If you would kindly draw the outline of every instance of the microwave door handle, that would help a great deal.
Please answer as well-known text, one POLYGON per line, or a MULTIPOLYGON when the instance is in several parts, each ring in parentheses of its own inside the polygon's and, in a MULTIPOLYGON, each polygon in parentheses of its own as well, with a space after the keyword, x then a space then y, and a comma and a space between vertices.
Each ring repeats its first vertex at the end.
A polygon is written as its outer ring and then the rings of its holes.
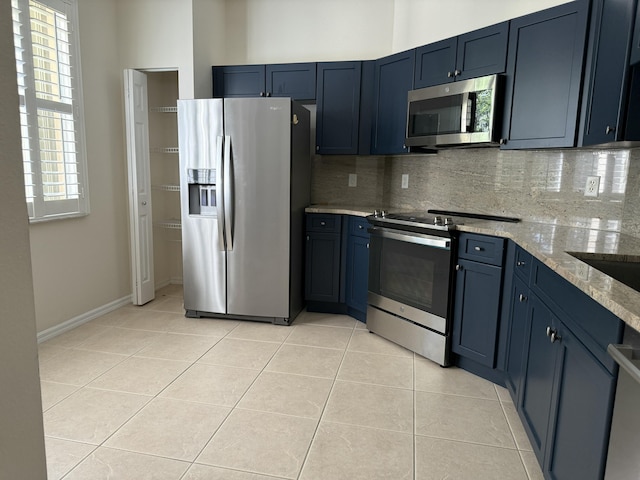
POLYGON ((460 128, 461 133, 467 133, 469 124, 468 120, 468 116, 472 110, 469 108, 469 103, 470 97, 469 92, 465 92, 462 94, 461 117, 461 130, 460 128))
POLYGON ((216 155, 215 159, 216 165, 216 206, 218 230, 218 249, 221 251, 225 251, 225 240, 224 236, 225 228, 224 202, 223 173, 223 146, 224 142, 222 136, 217 136, 216 141, 216 155))

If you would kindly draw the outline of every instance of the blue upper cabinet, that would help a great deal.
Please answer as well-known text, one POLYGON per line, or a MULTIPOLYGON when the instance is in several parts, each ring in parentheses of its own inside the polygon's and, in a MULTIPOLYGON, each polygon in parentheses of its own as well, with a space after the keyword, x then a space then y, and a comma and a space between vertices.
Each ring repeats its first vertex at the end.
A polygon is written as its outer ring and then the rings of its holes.
POLYGON ((582 71, 588 23, 589 5, 588 0, 577 0, 566 4, 512 20, 510 26, 507 67, 503 132, 503 148, 515 148, 574 147, 576 142, 578 112, 582 78, 582 71))
POLYGON ((376 60, 375 68, 373 119, 372 123, 371 154, 378 155, 404 153, 408 151, 404 144, 405 137, 408 93, 413 87, 415 59, 415 50, 414 49, 376 60))
POLYGON ((414 83, 414 88, 421 88, 445 83, 454 81, 456 70, 457 37, 447 39, 420 47, 416 49, 416 63, 414 83))
MULTIPOLYGON (((627 140, 624 129, 625 115, 627 111, 628 81, 630 70, 628 59, 631 42, 633 22, 636 10, 635 1, 625 0, 594 0, 591 25, 591 33, 587 55, 585 74, 586 75, 578 146, 588 146, 620 140, 627 140)), ((640 115, 637 108, 632 108, 629 113, 636 116, 640 115)))
POLYGON ((341 62, 319 63, 317 67, 317 79, 316 150, 319 154, 358 154, 361 93, 362 62, 341 62))
POLYGON ((300 101, 316 99, 316 63, 297 63, 295 64, 284 64, 266 65, 266 91, 268 96, 281 97, 291 97, 292 99, 300 101))
POLYGON ((509 22, 504 22, 495 25, 420 47, 416 49, 416 64, 414 84, 414 88, 420 88, 460 80, 505 72, 508 40, 509 22))
POLYGON ((295 100, 301 101, 308 100, 315 100, 316 86, 316 63, 296 63, 292 64, 254 65, 212 67, 213 79, 213 98, 276 96, 276 97, 290 97, 295 100))
POLYGON ((232 66, 212 67, 213 79, 213 98, 236 97, 248 97, 263 96, 265 91, 265 65, 242 65, 240 66, 232 66))

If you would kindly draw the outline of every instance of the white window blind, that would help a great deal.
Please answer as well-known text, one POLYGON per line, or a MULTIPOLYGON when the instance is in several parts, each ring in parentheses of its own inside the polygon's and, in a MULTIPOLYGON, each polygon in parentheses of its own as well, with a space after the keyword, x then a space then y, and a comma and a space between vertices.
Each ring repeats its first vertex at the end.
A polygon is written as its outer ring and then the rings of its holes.
POLYGON ((26 200, 31 221, 40 221, 88 214, 89 208, 86 174, 86 164, 77 26, 77 0, 12 0, 13 29, 20 101, 20 114, 26 200))

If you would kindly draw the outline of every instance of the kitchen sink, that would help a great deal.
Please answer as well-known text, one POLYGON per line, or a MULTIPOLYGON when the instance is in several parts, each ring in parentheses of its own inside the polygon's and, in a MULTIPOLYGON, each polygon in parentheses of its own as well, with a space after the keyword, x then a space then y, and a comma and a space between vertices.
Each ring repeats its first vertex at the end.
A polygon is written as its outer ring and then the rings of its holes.
POLYGON ((627 256, 622 256, 606 254, 596 254, 577 252, 566 252, 581 261, 637 291, 640 292, 640 260, 638 256, 631 259, 627 256))

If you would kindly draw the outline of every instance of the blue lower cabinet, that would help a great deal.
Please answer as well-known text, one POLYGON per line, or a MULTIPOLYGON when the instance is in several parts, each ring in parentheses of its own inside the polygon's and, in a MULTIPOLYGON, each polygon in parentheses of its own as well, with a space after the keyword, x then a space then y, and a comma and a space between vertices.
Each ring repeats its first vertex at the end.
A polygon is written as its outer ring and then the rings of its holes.
POLYGON ((561 480, 586 479, 602 479, 604 475, 616 380, 616 370, 611 368, 604 354, 605 346, 593 341, 592 335, 609 337, 611 343, 619 343, 622 339, 618 318, 598 314, 598 321, 593 323, 588 311, 594 310, 593 300, 585 294, 576 294, 575 287, 533 258, 529 286, 518 273, 513 276, 511 295, 511 310, 505 372, 507 385, 545 478, 561 480))
POLYGON ((615 379, 576 337, 572 332, 561 324, 558 330, 556 376, 553 410, 555 415, 550 429, 543 471, 552 479, 600 479, 604 476, 615 385, 615 379))
POLYGON ((308 311, 348 314, 363 322, 366 318, 369 246, 368 221, 360 217, 326 214, 307 214, 305 278, 305 296, 308 311))
POLYGON ((552 412, 552 399, 558 349, 550 340, 546 333, 548 329, 557 329, 558 322, 549 309, 534 295, 529 296, 529 309, 526 330, 527 339, 525 343, 524 366, 524 376, 519 407, 519 412, 522 418, 534 451, 540 464, 543 465, 549 425, 552 412))
POLYGON ((457 262, 456 291, 454 305, 452 341, 452 348, 453 352, 471 359, 491 369, 495 366, 497 338, 500 308, 500 294, 502 282, 502 267, 462 259, 457 262))
POLYGON ((516 405, 518 402, 523 375, 523 352, 525 343, 528 318, 528 310, 529 290, 527 285, 519 278, 514 276, 509 296, 510 308, 508 331, 508 341, 505 364, 505 379, 506 387, 509 391, 516 405))
POLYGON ((368 289, 369 233, 367 233, 365 224, 368 224, 365 219, 354 217, 349 217, 350 233, 348 239, 347 253, 346 286, 346 302, 349 310, 349 314, 361 321, 365 321, 366 317, 368 289))

